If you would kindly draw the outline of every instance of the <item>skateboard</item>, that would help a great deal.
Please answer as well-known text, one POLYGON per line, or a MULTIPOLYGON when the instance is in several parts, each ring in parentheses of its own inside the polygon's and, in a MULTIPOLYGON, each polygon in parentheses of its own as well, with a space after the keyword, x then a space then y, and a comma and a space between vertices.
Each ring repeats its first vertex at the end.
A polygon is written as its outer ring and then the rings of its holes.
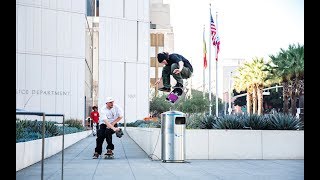
POLYGON ((92 129, 93 135, 94 137, 97 133, 97 131, 96 127, 97 123, 94 122, 93 125, 92 129))
POLYGON ((176 87, 178 88, 175 88, 170 92, 166 98, 166 100, 172 103, 175 103, 183 93, 184 91, 184 89, 180 87, 176 87))
POLYGON ((106 154, 104 155, 104 159, 114 159, 114 153, 112 154, 106 154))

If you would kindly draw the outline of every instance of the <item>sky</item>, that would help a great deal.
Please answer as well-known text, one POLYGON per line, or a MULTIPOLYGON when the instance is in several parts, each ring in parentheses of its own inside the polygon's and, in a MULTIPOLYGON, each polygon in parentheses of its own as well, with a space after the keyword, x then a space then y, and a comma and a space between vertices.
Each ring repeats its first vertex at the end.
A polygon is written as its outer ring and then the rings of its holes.
POLYGON ((174 52, 182 55, 191 61, 194 67, 193 84, 202 84, 203 80, 203 28, 205 25, 206 36, 207 52, 211 46, 211 60, 214 61, 215 57, 215 47, 209 44, 209 27, 210 19, 209 3, 211 3, 211 11, 217 27, 220 40, 220 48, 218 66, 225 59, 240 59, 251 60, 256 57, 268 60, 270 55, 275 55, 280 52, 280 48, 287 49, 290 44, 297 44, 304 45, 304 0, 163 0, 163 4, 170 4, 170 19, 174 34, 174 52))

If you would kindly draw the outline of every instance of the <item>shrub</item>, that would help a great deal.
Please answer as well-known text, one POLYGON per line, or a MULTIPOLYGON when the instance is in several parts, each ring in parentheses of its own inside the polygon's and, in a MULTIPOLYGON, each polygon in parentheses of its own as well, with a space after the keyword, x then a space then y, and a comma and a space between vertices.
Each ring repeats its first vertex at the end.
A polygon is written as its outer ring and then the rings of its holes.
POLYGON ((70 127, 76 127, 76 128, 81 130, 85 130, 85 128, 82 123, 82 120, 72 119, 67 119, 69 120, 65 120, 65 125, 68 125, 70 127))
POLYGON ((262 130, 266 129, 268 128, 268 124, 267 117, 263 115, 252 114, 250 115, 244 114, 246 115, 242 115, 238 117, 241 118, 244 124, 243 128, 245 129, 262 130))
POLYGON ((150 102, 150 111, 151 113, 156 115, 158 116, 162 113, 169 110, 171 106, 171 104, 166 100, 166 96, 168 95, 163 94, 162 96, 158 97, 153 97, 151 101, 150 102))
POLYGON ((226 116, 219 117, 217 118, 215 123, 213 125, 215 129, 242 129, 244 124, 241 118, 239 118, 235 115, 224 115, 226 116))
MULTIPOLYGON (((16 119, 16 142, 24 142, 39 139, 43 138, 42 137, 42 126, 43 122, 41 121, 33 120, 24 120, 16 119)), ((63 134, 63 128, 62 126, 58 126, 57 127, 56 122, 50 121, 45 121, 45 138, 50 137, 61 135, 63 134)), ((68 134, 78 132, 85 130, 86 129, 82 126, 81 121, 73 120, 69 120, 71 121, 65 121, 65 134, 68 134)))
POLYGON ((196 113, 194 114, 192 114, 187 118, 186 123, 186 129, 200 129, 200 127, 204 118, 202 114, 196 113))
POLYGON ((192 98, 183 99, 180 101, 179 102, 177 106, 179 111, 189 113, 201 113, 205 111, 209 105, 209 101, 208 100, 203 98, 203 95, 198 93, 194 93, 192 97, 192 98))
POLYGON ((215 122, 216 124, 216 116, 210 115, 205 116, 203 119, 200 119, 200 128, 203 129, 213 129, 214 127, 215 122))
MULTIPOLYGON (((195 113, 188 116, 186 122, 186 129, 241 129, 264 130, 268 129, 279 130, 303 130, 304 126, 302 121, 294 116, 290 115, 279 114, 257 115, 258 114, 246 115, 248 114, 240 115, 226 115, 218 117, 211 115, 206 116, 200 113, 195 113)), ((152 127, 161 128, 161 120, 156 121, 158 122, 150 121, 138 120, 131 123, 127 123, 127 127, 152 127)))
POLYGON ((277 130, 300 130, 304 129, 304 125, 302 121, 294 116, 290 115, 292 114, 274 113, 276 114, 271 114, 267 115, 268 117, 268 129, 277 130))

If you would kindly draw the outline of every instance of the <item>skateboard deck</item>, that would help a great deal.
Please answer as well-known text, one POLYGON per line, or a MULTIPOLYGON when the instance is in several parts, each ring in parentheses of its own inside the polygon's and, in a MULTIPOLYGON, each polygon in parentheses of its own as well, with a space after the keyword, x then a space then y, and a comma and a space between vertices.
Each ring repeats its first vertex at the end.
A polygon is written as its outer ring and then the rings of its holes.
POLYGON ((184 89, 180 87, 176 87, 178 88, 175 88, 170 92, 166 98, 166 100, 172 103, 175 103, 183 93, 184 91, 184 89))
POLYGON ((114 154, 110 155, 104 155, 104 159, 114 159, 114 154))

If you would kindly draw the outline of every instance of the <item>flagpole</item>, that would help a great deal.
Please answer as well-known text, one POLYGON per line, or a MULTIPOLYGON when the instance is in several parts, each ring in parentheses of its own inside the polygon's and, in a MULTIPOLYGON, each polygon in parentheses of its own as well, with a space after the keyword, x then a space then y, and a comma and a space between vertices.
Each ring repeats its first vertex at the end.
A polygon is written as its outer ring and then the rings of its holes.
MULTIPOLYGON (((217 49, 218 51, 217 45, 216 48, 216 117, 218 117, 218 54, 217 49)), ((217 33, 218 31, 218 20, 217 22, 218 16, 218 12, 216 12, 216 23, 217 33)))
POLYGON ((211 43, 212 45, 211 36, 211 3, 209 3, 209 14, 210 12, 209 17, 210 17, 209 20, 209 37, 208 35, 209 39, 209 45, 210 45, 208 49, 208 55, 209 59, 208 63, 209 67, 209 83, 208 87, 209 93, 209 115, 212 115, 212 109, 211 111, 212 106, 211 93, 211 63, 212 65, 211 60, 211 43))
MULTIPOLYGON (((205 65, 203 68, 203 99, 205 99, 205 65)), ((203 39, 204 43, 203 41, 204 45, 203 44, 204 47, 202 48, 205 48, 204 51, 204 55, 203 55, 205 59, 206 54, 205 56, 206 50, 205 45, 206 46, 204 39, 205 41, 205 24, 203 27, 203 39)))

